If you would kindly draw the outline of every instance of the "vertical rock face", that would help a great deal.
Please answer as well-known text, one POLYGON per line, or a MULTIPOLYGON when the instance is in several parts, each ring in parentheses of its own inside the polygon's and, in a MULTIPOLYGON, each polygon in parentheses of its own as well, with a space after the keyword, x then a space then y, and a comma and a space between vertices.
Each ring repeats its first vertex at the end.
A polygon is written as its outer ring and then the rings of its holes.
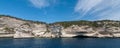
POLYGON ((120 21, 93 21, 95 22, 87 21, 80 21, 68 22, 64 22, 49 24, 47 24, 43 22, 38 22, 26 20, 23 20, 18 18, 7 16, 0 16, 0 37, 8 37, 19 38, 23 38, 38 37, 84 37, 82 36, 89 37, 120 37, 120 21))
POLYGON ((42 22, 36 22, 32 21, 24 20, 18 18, 7 16, 1 16, 0 19, 0 23, 1 21, 0 26, 0 37, 8 37, 21 38, 27 38, 37 36, 37 33, 39 36, 39 33, 46 32, 46 24, 42 22))
POLYGON ((15 28, 15 32, 16 31, 14 35, 14 38, 22 38, 25 37, 23 38, 29 37, 33 37, 32 32, 32 28, 30 24, 29 23, 25 23, 19 26, 20 27, 15 28))
POLYGON ((76 26, 72 27, 74 26, 70 27, 72 26, 69 27, 65 29, 64 28, 64 33, 66 37, 69 36, 67 37, 72 36, 70 37, 78 36, 82 36, 95 37, 120 37, 120 27, 114 27, 106 28, 106 29, 102 27, 96 28, 89 27, 83 26, 77 27, 79 26, 76 26))
POLYGON ((49 27, 49 31, 51 32, 53 38, 54 37, 61 37, 62 33, 62 31, 63 27, 59 25, 53 25, 49 27))
POLYGON ((93 22, 87 21, 82 22, 84 21, 80 22, 75 22, 77 21, 73 22, 62 22, 58 23, 60 22, 54 24, 61 24, 64 28, 61 33, 62 33, 62 37, 120 37, 120 22, 118 21, 108 21, 104 20, 106 21, 102 20, 104 21, 97 21, 93 22))
POLYGON ((15 19, 8 17, 1 16, 0 19, 0 33, 2 37, 13 37, 14 33, 15 33, 14 28, 18 27, 20 24, 25 23, 23 21, 15 19))
POLYGON ((33 32, 31 33, 33 33, 35 37, 42 37, 46 34, 47 30, 46 24, 34 24, 36 27, 33 28, 33 32))

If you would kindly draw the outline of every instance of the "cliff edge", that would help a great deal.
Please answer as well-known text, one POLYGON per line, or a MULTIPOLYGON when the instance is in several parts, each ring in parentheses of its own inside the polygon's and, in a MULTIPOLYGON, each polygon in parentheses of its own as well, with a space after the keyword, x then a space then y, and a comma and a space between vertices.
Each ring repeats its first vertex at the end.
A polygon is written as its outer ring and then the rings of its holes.
POLYGON ((120 37, 120 21, 108 20, 92 21, 87 21, 83 20, 79 21, 72 21, 58 22, 50 24, 48 24, 44 22, 33 21, 27 20, 22 19, 10 16, 2 15, 0 15, 0 37, 8 37, 19 38, 23 38, 38 37, 120 37))

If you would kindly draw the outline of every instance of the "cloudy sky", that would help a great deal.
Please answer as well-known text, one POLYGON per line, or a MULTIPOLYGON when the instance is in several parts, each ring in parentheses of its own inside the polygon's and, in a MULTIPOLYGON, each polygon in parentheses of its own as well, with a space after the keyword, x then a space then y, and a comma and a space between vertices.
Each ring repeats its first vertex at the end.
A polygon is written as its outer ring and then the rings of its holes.
POLYGON ((60 21, 64 21, 79 20, 102 20, 106 19, 113 20, 120 20, 120 0, 0 0, 0 14, 9 15, 20 18, 28 20, 41 21, 49 23, 60 21))

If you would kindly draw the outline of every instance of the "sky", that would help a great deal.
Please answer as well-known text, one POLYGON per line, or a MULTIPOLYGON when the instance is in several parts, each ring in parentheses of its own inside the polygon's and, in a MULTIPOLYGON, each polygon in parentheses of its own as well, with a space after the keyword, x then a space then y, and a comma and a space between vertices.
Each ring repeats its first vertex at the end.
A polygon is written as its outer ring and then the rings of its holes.
POLYGON ((120 0, 0 0, 0 14, 3 15, 8 15, 13 16, 19 18, 21 18, 27 20, 40 21, 50 23, 63 21, 67 21, 82 20, 88 20, 92 21, 99 20, 120 20, 120 0))

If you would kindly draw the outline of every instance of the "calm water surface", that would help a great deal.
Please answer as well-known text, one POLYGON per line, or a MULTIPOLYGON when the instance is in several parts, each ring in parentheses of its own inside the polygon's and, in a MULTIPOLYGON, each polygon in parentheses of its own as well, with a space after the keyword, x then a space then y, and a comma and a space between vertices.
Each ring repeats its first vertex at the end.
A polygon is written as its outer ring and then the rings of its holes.
POLYGON ((0 48, 120 48, 120 38, 35 38, 23 39, 19 39, 5 38, 0 38, 0 48))

